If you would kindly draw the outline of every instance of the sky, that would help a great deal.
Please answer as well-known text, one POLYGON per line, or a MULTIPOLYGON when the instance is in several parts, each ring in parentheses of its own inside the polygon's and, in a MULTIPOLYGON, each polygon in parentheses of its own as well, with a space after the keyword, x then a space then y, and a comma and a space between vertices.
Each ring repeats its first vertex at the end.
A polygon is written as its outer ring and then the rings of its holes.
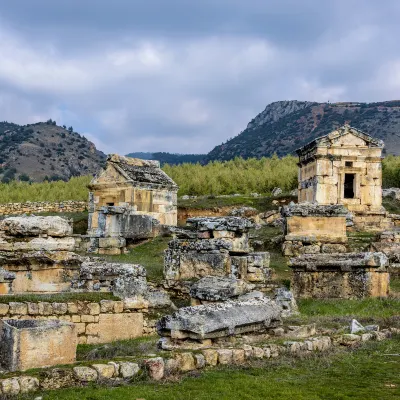
POLYGON ((207 153, 215 146, 240 133, 250 121, 270 103, 278 100, 337 101, 380 101, 400 99, 400 0, 390 0, 100 0, 13 0, 0 2, 0 119, 21 124, 33 123, 51 118, 61 125, 73 126, 74 130, 84 135, 106 153, 116 153, 168 151, 174 153, 207 153))

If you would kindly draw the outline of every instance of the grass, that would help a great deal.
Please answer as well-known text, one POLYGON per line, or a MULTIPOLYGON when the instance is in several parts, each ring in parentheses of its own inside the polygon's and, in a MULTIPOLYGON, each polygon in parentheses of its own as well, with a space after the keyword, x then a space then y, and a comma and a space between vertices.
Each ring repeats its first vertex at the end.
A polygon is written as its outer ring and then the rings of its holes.
POLYGON ((114 359, 120 357, 130 357, 154 353, 158 352, 157 346, 158 336, 150 336, 146 337, 142 337, 134 339, 118 341, 102 345, 94 345, 82 344, 77 347, 77 361, 96 360, 100 360, 98 359, 107 360, 114 359))
POLYGON ((101 300, 121 300, 115 296, 110 293, 104 292, 86 292, 84 293, 65 293, 43 294, 32 294, 10 295, 4 295, 0 296, 0 303, 19 302, 54 302, 61 303, 77 301, 83 301, 98 302, 101 300))
POLYGON ((106 256, 107 259, 114 262, 129 263, 140 264, 146 268, 148 281, 160 283, 163 279, 164 250, 167 248, 168 243, 171 239, 171 237, 158 237, 138 245, 131 249, 128 254, 117 255, 113 256, 106 256))
POLYGON ((398 354, 400 350, 400 337, 381 342, 369 342, 352 351, 339 350, 334 353, 322 355, 314 355, 301 359, 285 358, 260 362, 240 367, 223 367, 196 373, 182 379, 177 383, 165 382, 161 383, 139 382, 134 386, 73 388, 47 392, 43 396, 43 400, 75 400, 101 400, 105 399, 122 400, 138 399, 155 400, 159 399, 184 400, 226 400, 236 399, 247 400, 268 399, 275 400, 282 399, 311 400, 389 400, 400 397, 400 357, 391 354, 398 354))

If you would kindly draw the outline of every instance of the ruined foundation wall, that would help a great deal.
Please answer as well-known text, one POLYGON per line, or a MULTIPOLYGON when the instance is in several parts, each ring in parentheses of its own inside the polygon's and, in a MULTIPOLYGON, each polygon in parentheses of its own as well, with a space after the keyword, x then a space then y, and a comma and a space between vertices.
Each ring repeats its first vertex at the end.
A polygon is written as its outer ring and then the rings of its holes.
POLYGON ((155 333, 155 322, 149 318, 149 313, 150 309, 145 301, 134 301, 128 299, 124 301, 102 300, 98 302, 80 301, 73 301, 66 303, 32 302, 20 302, 0 303, 0 319, 35 320, 56 320, 72 322, 76 325, 78 336, 78 343, 83 344, 106 343, 118 340, 132 339, 137 337, 151 335, 155 333))
POLYGON ((16 215, 34 213, 50 212, 54 213, 73 212, 82 212, 87 211, 88 205, 87 201, 80 201, 68 200, 70 201, 56 202, 35 202, 13 203, 6 203, 0 204, 0 215, 16 215))

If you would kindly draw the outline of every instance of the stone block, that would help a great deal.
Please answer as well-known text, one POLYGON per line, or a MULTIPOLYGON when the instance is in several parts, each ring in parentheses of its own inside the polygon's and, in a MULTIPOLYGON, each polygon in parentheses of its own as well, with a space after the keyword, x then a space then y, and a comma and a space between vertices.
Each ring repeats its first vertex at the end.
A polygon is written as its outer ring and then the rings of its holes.
POLYGON ((157 358, 152 358, 144 360, 144 364, 148 372, 150 378, 156 381, 157 381, 161 380, 164 376, 164 362, 163 358, 159 357, 155 357, 157 358))
POLYGON ((91 367, 97 371, 98 377, 100 379, 111 379, 113 378, 115 373, 115 369, 114 365, 106 364, 93 364, 91 367))
POLYGON ((92 368, 84 366, 78 366, 73 368, 73 372, 76 379, 80 382, 86 383, 91 382, 95 382, 98 378, 98 374, 96 370, 92 368))
POLYGON ((120 365, 119 371, 120 374, 123 379, 129 379, 135 376, 139 373, 140 369, 139 365, 137 363, 129 362, 119 362, 119 367, 120 365))
POLYGON ((8 314, 9 310, 9 304, 3 303, 5 304, 0 303, 0 316, 3 316, 8 314))
POLYGON ((96 325, 98 326, 98 336, 88 337, 88 344, 93 343, 107 343, 119 340, 123 340, 132 339, 143 335, 143 313, 124 313, 122 314, 100 314, 99 321, 96 325))
POLYGON ((5 368, 11 371, 26 370, 31 368, 46 367, 59 364, 69 364, 75 361, 76 355, 77 335, 75 325, 67 322, 54 320, 50 321, 38 320, 4 320, 0 322, 2 337, 0 343, 0 350, 1 360, 5 368))
POLYGON ((207 365, 212 366, 216 366, 218 362, 218 353, 216 350, 212 349, 204 349, 206 350, 202 350, 202 354, 204 355, 205 359, 207 365))
POLYGON ((195 365, 197 369, 201 369, 205 367, 206 363, 206 362, 205 358, 203 354, 194 354, 195 364, 195 365))
POLYGON ((33 392, 39 389, 39 381, 37 378, 28 376, 20 376, 18 379, 19 384, 20 388, 20 393, 28 393, 33 392))
POLYGON ((10 396, 14 396, 19 394, 20 392, 20 385, 18 379, 19 378, 9 378, 7 379, 3 379, 1 382, 1 393, 6 396, 8 395, 10 396))
POLYGON ((28 311, 27 305, 26 303, 16 302, 10 302, 9 305, 9 313, 12 315, 26 315, 28 311))
POLYGON ((232 363, 233 352, 232 349, 219 349, 217 350, 218 356, 218 360, 219 364, 226 365, 228 365, 232 363))
POLYGON ((191 352, 185 352, 183 353, 178 353, 175 357, 176 360, 178 364, 178 369, 182 372, 192 371, 192 370, 196 369, 195 360, 191 352))
POLYGON ((245 359, 245 353, 244 349, 233 349, 232 352, 232 359, 233 363, 237 364, 241 364, 244 363, 245 359))

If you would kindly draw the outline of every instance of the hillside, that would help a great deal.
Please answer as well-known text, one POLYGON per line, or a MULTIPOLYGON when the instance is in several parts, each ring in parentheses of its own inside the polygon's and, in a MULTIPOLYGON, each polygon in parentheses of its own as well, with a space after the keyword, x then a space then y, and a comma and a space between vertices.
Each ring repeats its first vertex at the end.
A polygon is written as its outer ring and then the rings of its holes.
POLYGON ((0 178, 4 183, 13 179, 37 181, 43 181, 46 177, 51 180, 61 179, 66 180, 73 176, 87 175, 96 173, 105 160, 105 155, 100 151, 96 149, 95 145, 84 137, 73 131, 72 127, 68 129, 56 125, 54 121, 43 122, 22 126, 6 122, 0 122, 0 178))
POLYGON ((301 101, 279 101, 270 104, 247 125, 246 129, 237 136, 223 144, 217 146, 206 156, 205 161, 218 160, 228 160, 240 155, 244 158, 270 156, 275 153, 279 156, 293 153, 296 149, 317 137, 327 134, 336 128, 347 123, 372 135, 383 140, 385 144, 384 154, 400 155, 400 100, 375 103, 321 103, 301 101))
POLYGON ((177 154, 165 152, 157 152, 153 153, 147 152, 133 152, 135 153, 130 153, 125 156, 142 159, 151 160, 158 160, 161 165, 169 164, 170 165, 179 165, 185 163, 195 163, 200 162, 207 156, 204 154, 177 154))

